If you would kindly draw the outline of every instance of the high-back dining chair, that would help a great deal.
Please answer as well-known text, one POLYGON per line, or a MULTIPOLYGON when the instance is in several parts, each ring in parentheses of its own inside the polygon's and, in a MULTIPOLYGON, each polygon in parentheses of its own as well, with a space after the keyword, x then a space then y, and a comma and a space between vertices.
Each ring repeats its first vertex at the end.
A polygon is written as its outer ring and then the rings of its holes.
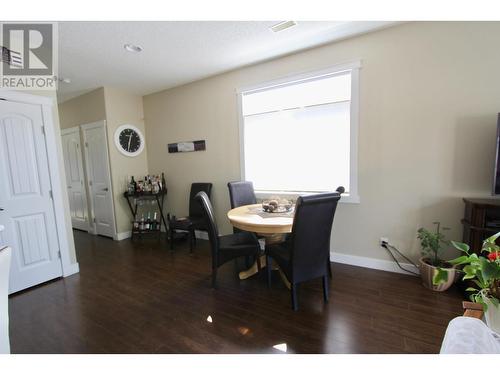
MULTIPOLYGON (((298 310, 297 285, 302 282, 321 277, 323 282, 323 296, 326 303, 328 299, 328 283, 330 243, 331 231, 335 212, 340 196, 339 192, 325 193, 299 197, 296 204, 294 221, 291 234, 284 243, 273 245, 266 248, 266 262, 270 265, 270 256, 276 261, 291 283, 291 294, 292 306, 293 310, 298 310)), ((271 285, 271 267, 267 267, 268 285, 271 285)))
POLYGON ((0 248, 0 354, 10 354, 9 331, 8 299, 10 265, 11 261, 11 248, 9 247, 0 248))
POLYGON ((246 205, 256 204, 257 202, 254 190, 253 183, 249 181, 237 181, 233 182, 229 182, 227 185, 229 191, 231 208, 234 208, 246 205))
POLYGON ((213 185, 212 183, 203 183, 197 182, 199 183, 192 183, 190 192, 189 205, 189 217, 194 218, 204 218, 204 213, 200 206, 195 198, 198 193, 202 191, 206 193, 209 198, 211 197, 211 192, 213 185))
MULTIPOLYGON (((260 250, 259 242, 254 234, 247 232, 241 232, 223 236, 219 236, 218 229, 212 205, 209 198, 205 192, 199 192, 195 198, 203 211, 211 247, 212 261, 212 287, 216 288, 217 271, 220 266, 229 261, 239 257, 250 256, 256 256, 260 250)), ((260 264, 258 259, 258 267, 260 271, 260 264)))
MULTIPOLYGON (((257 203, 256 197, 254 192, 253 183, 249 181, 237 181, 235 182, 228 182, 227 186, 229 191, 231 209, 238 207, 257 203)), ((233 227, 233 234, 241 231, 240 229, 233 227)))
MULTIPOLYGON (((332 278, 331 263, 330 256, 329 254, 327 262, 327 266, 328 272, 330 279, 332 278)), ((345 188, 343 186, 339 186, 338 188, 337 186, 336 192, 340 194, 340 195, 344 193, 345 192, 345 188)))
POLYGON ((189 233, 190 251, 192 254, 193 248, 196 244, 195 230, 206 230, 204 216, 204 214, 199 205, 196 201, 195 198, 198 193, 202 191, 206 193, 210 198, 212 187, 212 183, 192 183, 190 192, 189 205, 189 216, 176 219, 171 217, 170 214, 167 215, 169 224, 170 242, 170 247, 172 251, 173 249, 175 233, 177 230, 186 231, 189 233))
MULTIPOLYGON (((234 181, 227 184, 229 192, 231 209, 238 207, 247 205, 256 204, 257 201, 254 190, 253 183, 249 181, 234 181)), ((245 264, 247 268, 250 267, 251 261, 251 257, 245 257, 245 264)), ((233 233, 241 232, 241 230, 233 226, 233 233)))

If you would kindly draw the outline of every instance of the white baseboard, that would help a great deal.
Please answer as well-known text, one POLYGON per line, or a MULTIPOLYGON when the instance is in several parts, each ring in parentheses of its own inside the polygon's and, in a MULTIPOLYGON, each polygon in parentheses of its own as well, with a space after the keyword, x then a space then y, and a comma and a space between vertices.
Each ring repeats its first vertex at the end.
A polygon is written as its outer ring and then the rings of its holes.
POLYGON ((117 241, 120 241, 131 237, 132 236, 132 232, 130 231, 126 231, 128 232, 123 232, 117 233, 114 239, 117 241))
MULTIPOLYGON (((330 257, 331 261, 333 262, 368 268, 410 275, 413 274, 401 270, 395 262, 391 261, 371 258, 351 255, 343 254, 341 253, 331 252, 330 257)), ((419 269, 413 265, 408 263, 401 263, 401 266, 413 272, 419 273, 419 269)))
POLYGON ((208 233, 209 232, 195 230, 195 237, 198 239, 209 240, 208 233))
POLYGON ((64 268, 63 273, 63 277, 67 277, 77 273, 79 273, 79 265, 76 261, 76 263, 72 263, 65 267, 64 268))
MULTIPOLYGON (((395 262, 391 261, 371 258, 351 255, 334 252, 331 252, 331 261, 333 262, 374 269, 410 275, 412 274, 404 271, 399 268, 395 262)), ((197 239, 209 240, 208 232, 195 230, 195 235, 197 239)), ((413 265, 408 263, 401 263, 401 266, 413 272, 419 273, 419 269, 413 265)), ((117 233, 117 240, 122 240, 131 237, 131 231, 126 232, 117 233)), ((78 272, 78 264, 76 264, 77 270, 75 273, 78 272)), ((163 233, 165 230, 163 227, 162 229, 163 233)))

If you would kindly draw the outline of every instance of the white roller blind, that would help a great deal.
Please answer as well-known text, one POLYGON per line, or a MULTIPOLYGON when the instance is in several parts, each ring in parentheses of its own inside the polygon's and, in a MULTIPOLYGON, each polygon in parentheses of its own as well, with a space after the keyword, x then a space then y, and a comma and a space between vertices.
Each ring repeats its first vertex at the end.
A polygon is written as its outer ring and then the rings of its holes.
POLYGON ((309 192, 332 191, 342 184, 349 193, 350 169, 350 121, 351 75, 349 71, 333 75, 320 77, 255 91, 243 93, 242 98, 245 179, 253 182, 257 191, 280 191, 309 192))
POLYGON ((304 107, 315 105, 340 102, 343 101, 349 101, 351 96, 351 76, 350 72, 343 72, 332 75, 328 75, 290 83, 263 89, 243 94, 243 116, 258 114, 274 111, 304 107))

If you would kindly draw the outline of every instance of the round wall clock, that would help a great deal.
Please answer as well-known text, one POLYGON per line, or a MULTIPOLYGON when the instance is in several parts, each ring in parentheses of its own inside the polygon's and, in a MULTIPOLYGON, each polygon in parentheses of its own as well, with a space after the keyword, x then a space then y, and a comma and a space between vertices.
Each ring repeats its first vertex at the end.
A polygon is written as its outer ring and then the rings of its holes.
POLYGON ((118 127, 115 132, 114 136, 115 144, 119 151, 124 155, 131 157, 139 155, 143 151, 144 147, 144 138, 142 132, 135 126, 126 124, 118 127))

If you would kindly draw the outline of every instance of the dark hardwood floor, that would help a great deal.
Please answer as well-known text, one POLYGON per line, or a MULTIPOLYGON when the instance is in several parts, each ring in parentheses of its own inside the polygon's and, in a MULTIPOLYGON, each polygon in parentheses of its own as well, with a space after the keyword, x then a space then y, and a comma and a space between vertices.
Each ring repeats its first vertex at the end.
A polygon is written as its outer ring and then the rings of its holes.
POLYGON ((272 289, 267 289, 264 273, 244 281, 237 280, 232 262, 219 271, 219 290, 210 289, 210 263, 208 243, 200 240, 194 255, 190 257, 186 243, 179 243, 172 254, 166 243, 151 239, 133 242, 126 240, 120 242, 75 231, 75 237, 80 274, 57 280, 12 296, 9 303, 11 348, 13 353, 281 353, 274 345, 287 343, 287 353, 438 353, 448 321, 461 314, 461 295, 455 290, 438 294, 424 289, 416 277, 337 264, 333 264, 333 278, 330 285, 330 302, 324 305, 320 280, 304 284, 299 290, 300 311, 294 313, 290 307, 289 293, 275 272, 272 289))

